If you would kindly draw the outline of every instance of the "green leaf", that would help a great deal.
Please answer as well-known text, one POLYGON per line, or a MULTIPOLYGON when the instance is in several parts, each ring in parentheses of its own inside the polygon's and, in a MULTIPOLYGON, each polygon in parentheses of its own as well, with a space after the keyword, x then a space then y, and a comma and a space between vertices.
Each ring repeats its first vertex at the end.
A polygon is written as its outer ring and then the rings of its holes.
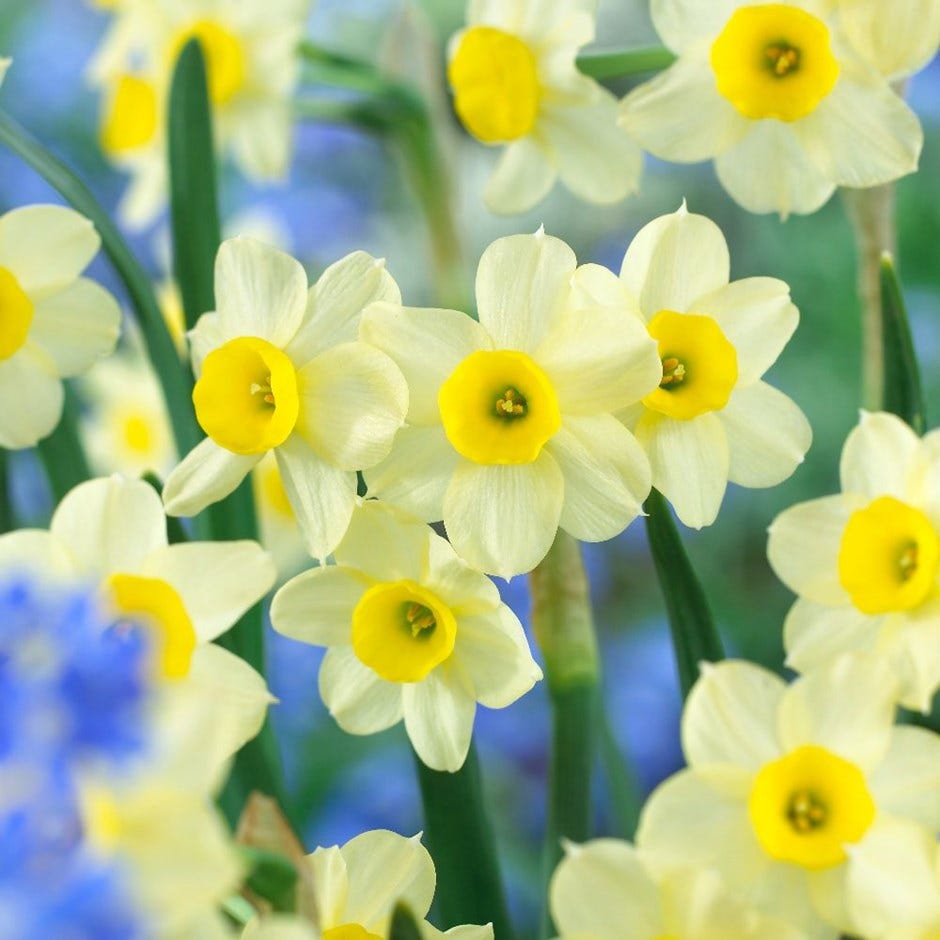
POLYGON ((16 526, 10 495, 10 472, 8 452, 0 447, 0 534, 14 530, 16 526))
POLYGON ((406 905, 399 902, 394 908, 391 920, 388 940, 422 940, 422 933, 419 923, 406 905))
POLYGON ((666 501, 654 487, 645 503, 647 532, 652 556, 667 608, 682 694, 684 699, 699 676, 699 665, 702 661, 715 662, 724 659, 724 650, 707 603, 705 594, 687 556, 666 501))
POLYGON ((643 800, 639 784, 618 745, 608 714, 603 712, 599 719, 600 752, 608 791, 611 813, 611 835, 623 839, 632 841, 635 835, 643 800))
POLYGON ((896 415, 908 423, 917 434, 923 435, 926 428, 926 409, 918 362, 914 349, 905 303, 891 254, 885 253, 881 259, 880 273, 884 366, 884 380, 883 409, 896 415))
POLYGON ((664 47, 651 47, 586 53, 579 55, 576 60, 577 69, 586 75, 597 80, 607 80, 631 76, 644 73, 663 70, 675 62, 676 55, 664 47))
POLYGON ((255 894, 269 902, 275 911, 294 912, 298 875, 296 867, 290 860, 281 854, 252 846, 243 845, 238 848, 250 867, 246 882, 248 888, 255 894))
POLYGON ((493 924, 495 935, 500 940, 512 940, 513 932, 502 888, 493 832, 485 806, 475 746, 472 741, 464 766, 454 773, 441 772, 430 769, 415 755, 424 812, 426 843, 435 863, 437 874, 436 904, 444 929, 463 924, 493 924))
POLYGON ((70 388, 66 386, 61 419, 53 432, 38 443, 37 450, 44 467, 56 504, 74 487, 90 478, 91 474, 78 431, 78 407, 74 394, 70 388))

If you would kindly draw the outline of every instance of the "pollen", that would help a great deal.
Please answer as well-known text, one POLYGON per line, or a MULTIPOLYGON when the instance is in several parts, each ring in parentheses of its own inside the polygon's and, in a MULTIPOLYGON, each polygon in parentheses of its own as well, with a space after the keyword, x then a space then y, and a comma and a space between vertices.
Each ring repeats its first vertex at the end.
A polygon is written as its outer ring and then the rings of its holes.
POLYGON ((799 68, 800 58, 800 50, 785 44, 774 44, 767 47, 766 54, 772 72, 778 77, 784 77, 799 68))
POLYGON ((685 379, 686 373, 685 365, 676 357, 668 357, 662 361, 663 376, 659 386, 664 388, 682 383, 685 379))
POLYGON ((503 417, 517 417, 522 416, 526 413, 527 407, 526 399, 514 388, 507 388, 497 400, 495 405, 496 413, 503 417))

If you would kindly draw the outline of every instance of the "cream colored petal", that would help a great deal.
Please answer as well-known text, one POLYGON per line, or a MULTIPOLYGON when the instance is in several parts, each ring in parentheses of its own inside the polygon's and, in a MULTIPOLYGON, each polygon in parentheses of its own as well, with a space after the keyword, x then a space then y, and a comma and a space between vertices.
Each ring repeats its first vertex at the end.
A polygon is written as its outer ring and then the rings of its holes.
POLYGON ((0 535, 0 577, 5 579, 20 574, 27 574, 41 577, 44 581, 59 580, 72 580, 76 575, 76 563, 71 554, 62 543, 46 530, 32 529, 20 529, 0 535))
POLYGON ((803 214, 814 212, 827 202, 836 188, 836 183, 817 166, 790 125, 774 120, 752 121, 747 136, 716 158, 715 167, 720 182, 736 202, 749 211, 756 213, 778 213, 783 219, 792 213, 803 214))
POLYGON ((237 125, 233 126, 230 146, 236 163, 245 176, 258 183, 282 182, 288 172, 293 146, 293 118, 290 102, 286 97, 280 100, 272 96, 266 96, 241 111, 237 125))
POLYGON ((813 901, 809 887, 806 870, 797 865, 785 864, 770 864, 744 895, 745 900, 756 909, 792 925, 797 930, 799 940, 839 940, 840 932, 836 927, 825 922, 813 901))
POLYGON ((455 471, 444 498, 444 521, 448 536, 458 554, 477 569, 506 578, 532 570, 548 551, 556 535, 564 500, 564 477, 556 461, 544 450, 538 459, 532 464, 484 466, 462 461, 455 471))
POLYGON ((503 708, 513 703, 532 688, 543 676, 533 658, 521 624, 515 614, 505 604, 500 604, 494 611, 459 617, 457 636, 454 653, 473 683, 473 693, 477 701, 488 708, 503 708))
POLYGON ((357 481, 355 473, 338 469, 324 460, 296 433, 275 450, 279 470, 284 487, 296 516, 306 547, 311 556, 322 561, 336 548, 346 531, 357 500, 357 481))
POLYGON ((430 541, 438 539, 431 529, 418 519, 385 502, 370 499, 363 502, 355 510, 346 533, 335 553, 337 563, 355 569, 378 581, 410 580, 423 583, 427 571, 430 541))
POLYGON ((76 280, 100 248, 100 239, 92 223, 74 210, 58 205, 33 205, 10 211, 0 217, 0 266, 9 270, 34 302, 46 295, 63 289, 76 280))
POLYGON ((652 471, 652 483, 672 504, 678 517, 687 527, 698 528, 711 524, 717 516, 728 482, 730 454, 727 435, 719 418, 711 412, 687 421, 681 421, 648 412, 640 419, 635 432, 637 439, 648 454, 652 471))
POLYGON ((684 312, 699 298, 729 284, 730 260, 727 244, 718 226, 704 216, 688 213, 684 204, 677 212, 657 218, 642 228, 631 242, 623 261, 620 274, 630 292, 639 299, 640 307, 645 318, 652 318, 660 309, 684 312))
POLYGON ((430 534, 427 547, 426 563, 419 579, 444 602, 449 606, 457 617, 495 611, 501 604, 499 592, 492 580, 459 557, 449 542, 427 529, 430 534))
POLYGON ((246 336, 261 337, 279 348, 285 347, 295 335, 303 318, 307 297, 307 280, 303 267, 289 255, 252 238, 243 236, 226 240, 219 249, 215 266, 216 309, 227 338, 246 336))
POLYGON ((793 127, 807 154, 822 176, 842 186, 868 187, 889 182, 916 170, 923 142, 923 133, 916 115, 880 76, 860 70, 850 72, 843 61, 839 80, 833 90, 808 117, 794 123, 793 127))
POLYGON ((405 684, 401 687, 405 726, 413 747, 422 762, 433 770, 455 772, 463 766, 470 746, 476 703, 471 690, 465 683, 464 677, 452 657, 432 671, 421 682, 405 684))
POLYGON ((610 414, 603 414, 590 417, 566 417, 561 428, 545 447, 558 464, 564 478, 564 501, 559 526, 579 540, 595 542, 604 541, 619 534, 642 512, 642 504, 650 492, 651 478, 649 462, 643 449, 630 432, 610 414))
POLYGON ((784 752, 806 745, 816 745, 829 750, 867 772, 872 771, 885 757, 890 743, 896 702, 896 687, 887 665, 877 658, 845 655, 823 668, 801 676, 784 693, 778 713, 778 736, 784 752))
POLYGON ((427 522, 439 521, 443 518, 445 494, 452 478, 462 459, 449 442, 441 425, 427 427, 406 426, 398 432, 389 455, 384 461, 364 473, 369 495, 391 503, 427 522))
POLYGON ((851 500, 836 495, 796 504, 777 516, 770 525, 767 552, 769 562, 775 573, 793 592, 817 604, 840 607, 850 604, 849 596, 840 583, 838 572, 838 556, 845 527, 855 506, 851 500))
POLYGON ((348 892, 348 873, 346 863, 339 845, 326 848, 319 847, 306 858, 312 874, 318 917, 323 931, 343 924, 342 918, 348 892))
POLYGON ((903 4, 893 4, 887 9, 881 0, 852 0, 839 6, 839 21, 841 29, 859 54, 888 79, 897 79, 920 70, 933 58, 940 43, 940 7, 932 0, 911 0, 903 4))
POLYGON ((578 310, 600 307, 609 307, 619 311, 623 319, 634 318, 644 322, 636 299, 621 279, 605 266, 589 263, 578 266, 570 282, 571 290, 570 308, 578 310))
POLYGON ((173 516, 193 516, 207 506, 224 498, 234 491, 245 477, 262 458, 264 454, 238 455, 221 447, 210 438, 205 438, 194 448, 170 474, 165 482, 163 490, 163 500, 166 513, 173 516))
POLYGON ((900 683, 900 705, 928 714, 932 707, 934 696, 940 684, 940 605, 940 597, 935 596, 919 607, 904 614, 897 614, 884 619, 880 637, 883 655, 890 656, 900 683))
POLYGON ((846 878, 848 866, 840 865, 833 868, 808 872, 806 879, 813 905, 817 913, 829 924, 836 927, 845 934, 851 933, 854 927, 847 905, 846 878))
POLYGON ((482 925, 461 925, 442 932, 429 923, 425 922, 421 926, 423 940, 463 940, 494 940, 494 930, 492 924, 482 925))
POLYGON ((488 246, 481 257, 476 276, 476 294, 480 323, 490 335, 495 348, 520 350, 530 352, 537 348, 564 309, 568 296, 568 283, 577 266, 574 252, 564 241, 540 231, 533 235, 513 235, 498 239, 488 246))
POLYGON ((404 376, 409 390, 408 421, 414 425, 439 424, 438 394, 442 384, 465 357, 480 349, 493 349, 492 341, 483 328, 469 316, 455 311, 404 307, 385 303, 376 303, 363 314, 360 326, 360 339, 380 349, 394 361, 404 376))
MULTIPOLYGON (((306 920, 296 919, 289 915, 281 915, 275 914, 266 916, 263 921, 258 919, 251 921, 240 936, 240 940, 319 940, 319 935, 312 923, 306 920)), ((226 932, 225 937, 231 937, 230 933, 226 932)))
POLYGON ((558 172, 545 147, 530 135, 506 146, 485 186, 483 197, 487 208, 495 214, 506 215, 523 213, 535 206, 549 193, 557 178, 558 172))
POLYGON ((776 733, 777 710, 786 686, 779 677, 765 669, 744 661, 728 660, 718 664, 703 664, 701 676, 689 694, 682 719, 682 743, 687 761, 692 768, 713 764, 728 764, 755 772, 766 763, 779 757, 781 752, 776 733))
POLYGON ((549 889, 549 901, 552 919, 561 936, 594 940, 648 940, 665 934, 659 890, 634 848, 629 843, 611 839, 597 839, 581 845, 566 843, 564 856, 552 876, 549 889))
POLYGON ((276 570, 271 558, 256 541, 243 540, 222 542, 191 542, 161 547, 147 556, 139 572, 148 577, 160 578, 170 584, 179 595, 201 643, 211 641, 231 627, 249 608, 262 599, 275 582, 276 570))
POLYGON ((752 277, 733 282, 697 299, 690 305, 688 312, 712 317, 735 348, 738 359, 738 380, 740 384, 750 384, 757 381, 776 360, 793 334, 799 322, 799 310, 791 303, 789 287, 784 281, 768 277, 752 277))
POLYGON ((129 480, 116 476, 91 480, 76 486, 63 498, 52 517, 50 531, 53 537, 66 547, 82 570, 103 577, 114 572, 136 573, 140 571, 149 555, 167 544, 166 523, 159 497, 149 485, 140 480, 129 480))
POLYGON ((691 163, 710 159, 729 150, 741 141, 747 133, 752 122, 740 115, 731 103, 717 92, 714 75, 705 54, 691 54, 680 59, 657 76, 630 92, 621 104, 620 124, 642 148, 661 158, 672 162, 691 163))
POLYGON ((372 933, 380 929, 384 935, 388 920, 395 905, 400 902, 404 903, 417 918, 423 918, 428 912, 434 893, 436 879, 434 864, 426 848, 421 844, 419 836, 407 838, 387 830, 371 830, 355 837, 341 847, 348 874, 348 891, 344 914, 349 922, 360 924, 372 933))
POLYGON ((774 486, 789 478, 802 462, 812 442, 812 429, 802 410, 786 395, 764 382, 758 382, 750 386, 736 388, 726 407, 718 414, 727 435, 730 453, 729 480, 743 486, 760 488, 774 486))
POLYGON ((786 666, 801 672, 806 672, 824 667, 842 653, 869 652, 875 650, 882 618, 866 615, 850 605, 838 607, 823 606, 800 597, 791 608, 784 623, 784 642, 787 653, 786 666))
POLYGON ((652 0, 651 10, 654 26, 669 48, 676 52, 680 52, 693 43, 703 40, 713 40, 721 31, 739 3, 734 0, 652 0))
POLYGON ((319 688, 321 697, 331 714, 343 730, 352 734, 372 734, 397 724, 402 719, 402 693, 405 686, 385 681, 359 661, 351 647, 331 647, 324 656, 319 675, 319 688))
POLYGON ((843 448, 840 465, 841 486, 844 492, 856 494, 868 501, 884 495, 889 495, 904 501, 906 494, 908 474, 916 458, 920 443, 916 434, 900 418, 884 412, 872 413, 863 412, 858 425, 849 433, 843 448))
POLYGON ((87 371, 97 360, 113 351, 120 331, 121 313, 117 302, 112 295, 98 284, 85 278, 80 278, 61 290, 47 295, 35 305, 29 337, 54 361, 57 374, 66 378, 87 371))
POLYGON ((352 612, 372 582, 359 571, 343 567, 329 566, 309 570, 293 578, 277 591, 272 602, 270 614, 272 625, 277 632, 302 642, 329 647, 350 644, 352 612))
POLYGON ((202 363, 209 352, 225 343, 228 338, 224 331, 219 315, 213 311, 201 315, 192 330, 188 331, 187 336, 194 375, 198 378, 202 371, 202 363))
POLYGON ((7 407, 0 416, 0 446, 11 450, 31 447, 54 430, 61 416, 64 397, 62 382, 55 374, 53 364, 43 352, 27 343, 13 356, 0 362, 0 400, 7 402, 19 402, 20 406, 15 408, 7 407), (24 401, 23 390, 28 388, 28 396, 24 401))
POLYGON ((933 831, 940 829, 940 737, 934 731, 912 726, 899 726, 892 729, 889 748, 884 760, 869 777, 870 788, 880 810, 921 824, 933 831))
POLYGON ((165 208, 168 200, 168 178, 166 162, 161 147, 155 146, 122 168, 133 174, 117 207, 117 219, 132 232, 140 232, 151 225, 165 208))

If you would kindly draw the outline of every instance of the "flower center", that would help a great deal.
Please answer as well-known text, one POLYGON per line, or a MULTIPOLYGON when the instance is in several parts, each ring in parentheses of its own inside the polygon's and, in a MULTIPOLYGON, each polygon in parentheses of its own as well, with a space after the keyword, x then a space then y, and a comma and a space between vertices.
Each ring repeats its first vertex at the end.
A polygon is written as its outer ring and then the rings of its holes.
POLYGON ((352 645, 357 657, 386 681, 403 683, 418 682, 451 655, 455 644, 457 625, 453 612, 431 592, 410 580, 375 584, 366 591, 354 609, 352 617, 352 645))
POLYGON ((0 360, 8 359, 20 349, 26 340, 33 319, 34 309, 33 303, 23 290, 15 276, 8 269, 0 267, 0 360))
POLYGON ((196 633, 179 594, 164 580, 127 574, 113 574, 107 582, 112 604, 118 613, 142 624, 150 633, 155 645, 155 659, 159 674, 168 679, 182 678, 188 674, 193 652, 196 646, 196 633))
POLYGON ((662 310, 648 322, 649 335, 657 341, 663 373, 659 386, 642 400, 647 408, 672 418, 687 420, 707 412, 721 409, 726 405, 738 378, 737 353, 716 322, 709 317, 662 310))
POLYGON ((148 454, 153 447, 154 436, 149 422, 145 416, 131 412, 123 418, 121 429, 121 435, 125 445, 131 451, 137 454, 148 454))
POLYGON ((327 929, 322 935, 322 940, 384 940, 380 936, 369 932, 359 924, 350 923, 327 929))
POLYGON ((103 120, 100 135, 100 142, 103 150, 112 155, 120 155, 139 148, 151 142, 156 134, 158 126, 158 109, 155 88, 143 79, 130 75, 122 75, 118 80, 103 120))
POLYGON ((560 428, 561 420, 557 397, 551 382, 543 370, 524 352, 502 351, 476 351, 465 358, 441 386, 438 401, 442 422, 449 441, 462 456, 479 464, 525 464, 537 459, 543 446, 560 428))
POLYGON ((246 77, 246 56, 242 41, 214 21, 200 20, 178 36, 172 47, 172 59, 176 59, 184 46, 193 38, 199 39, 206 62, 208 93, 213 105, 220 106, 228 103, 244 88, 246 77))
POLYGON ((197 418, 204 431, 219 445, 237 454, 253 454, 262 453, 283 443, 294 429, 299 412, 299 400, 296 371, 291 361, 285 353, 267 341, 254 337, 241 337, 230 341, 209 353, 204 360, 202 373, 194 388, 193 397, 197 418))
POLYGON ((454 105, 457 114, 469 133, 485 143, 506 142, 523 137, 532 130, 537 117, 541 95, 536 60, 530 48, 516 36, 491 27, 472 27, 465 32, 448 66, 448 79, 455 95, 454 105))
POLYGON ((103 855, 112 855, 121 842, 124 831, 124 824, 119 805, 114 794, 101 786, 87 786, 81 788, 79 795, 79 805, 84 839, 88 845, 103 855))
POLYGON ((866 507, 853 513, 846 526, 840 546, 838 564, 840 581, 850 596, 854 606, 866 614, 875 614, 909 610, 921 605, 933 591, 940 561, 940 539, 932 524, 923 512, 886 495, 875 500, 866 507))
POLYGON ((765 764, 756 776, 749 798, 748 812, 756 837, 767 854, 776 859, 793 863, 812 870, 829 868, 846 861, 845 844, 860 841, 875 818, 875 806, 861 770, 853 764, 818 746, 806 745, 796 749, 778 760, 765 764))
POLYGON ((832 92, 839 75, 839 65, 831 49, 829 30, 821 20, 799 8, 784 4, 765 4, 741 7, 734 12, 712 46, 710 57, 719 92, 745 117, 758 120, 771 118, 791 122, 808 115, 832 92))

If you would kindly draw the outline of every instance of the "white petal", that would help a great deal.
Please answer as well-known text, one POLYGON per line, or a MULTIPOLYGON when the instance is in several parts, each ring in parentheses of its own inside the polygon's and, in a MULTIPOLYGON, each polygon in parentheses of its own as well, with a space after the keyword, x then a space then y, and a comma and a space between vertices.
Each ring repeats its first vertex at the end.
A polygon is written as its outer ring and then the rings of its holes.
POLYGON ((760 379, 769 367, 774 363, 793 334, 799 322, 799 310, 791 303, 789 288, 785 282, 770 277, 752 277, 730 283, 709 294, 695 300, 687 312, 711 316, 735 348, 738 359, 739 384, 750 384, 760 379))
POLYGON ((439 424, 438 394, 442 384, 465 357, 480 349, 493 349, 492 341, 482 327, 469 316, 455 311, 404 307, 390 304, 379 303, 370 307, 363 316, 360 326, 360 339, 379 348, 394 361, 404 376, 409 390, 408 421, 413 424, 439 424))
POLYGON ((770 525, 767 553, 769 562, 775 573, 791 590, 810 601, 827 606, 844 606, 851 602, 840 582, 838 572, 838 556, 845 527, 855 507, 852 501, 838 495, 813 500, 792 506, 776 517, 770 525))
POLYGON ((33 446, 41 439, 52 433, 61 418, 64 396, 62 381, 55 375, 53 363, 37 348, 27 344, 11 357, 0 362, 0 401, 20 403, 18 407, 5 407, 0 418, 0 448, 19 449, 33 446), (28 396, 24 398, 24 390, 28 390, 28 396))
POLYGON ((898 614, 878 620, 882 625, 879 637, 882 653, 891 659, 901 684, 899 702, 906 707, 926 714, 930 712, 935 694, 940 684, 940 605, 940 597, 935 596, 907 614, 898 614))
POLYGON ((839 7, 840 28, 858 52, 887 78, 894 79, 919 71, 933 58, 940 43, 940 7, 932 0, 909 0, 904 4, 896 4, 887 9, 881 0, 854 0, 839 7))
POLYGON ((140 480, 128 480, 116 476, 91 480, 76 486, 65 496, 54 513, 50 525, 50 533, 69 550, 82 569, 103 577, 115 572, 136 573, 140 571, 150 553, 167 545, 166 523, 159 497, 149 485, 140 480))
POLYGON ((729 481, 749 487, 765 487, 774 486, 789 478, 801 463, 812 442, 812 430, 805 415, 789 397, 763 382, 735 389, 727 405, 719 414, 727 436, 730 453, 729 481))
POLYGON ((208 642, 229 629, 248 609, 262 598, 274 584, 276 572, 272 559, 256 541, 243 541, 181 543, 160 548, 147 556, 140 574, 162 579, 171 585, 179 595, 190 618, 200 642, 208 642))
POLYGON ((823 668, 835 658, 844 653, 874 651, 878 636, 881 618, 867 615, 850 606, 832 607, 820 605, 800 597, 791 608, 784 623, 784 641, 787 652, 786 666, 802 672, 823 668))
POLYGON ((225 343, 227 339, 219 314, 212 312, 201 314, 192 330, 187 333, 193 371, 197 378, 202 373, 202 363, 209 352, 225 343))
POLYGON ((687 421, 676 420, 647 412, 637 424, 635 435, 649 456, 653 484, 671 503, 681 521, 690 528, 700 528, 713 522, 717 516, 728 482, 730 452, 726 433, 720 419, 713 413, 704 414, 687 421))
POLYGON ((534 235, 513 235, 498 239, 489 245, 481 257, 476 278, 476 294, 480 323, 488 332, 496 348, 532 351, 538 346, 564 307, 568 294, 568 283, 577 266, 575 255, 571 248, 560 239, 546 235, 541 230, 534 235))
POLYGON ((422 522, 392 505, 374 500, 367 500, 356 508, 346 532, 335 553, 338 563, 358 570, 378 581, 410 580, 423 583, 428 564, 430 540, 439 538, 422 522))
POLYGON ((453 475, 444 499, 444 521, 448 536, 458 554, 478 569, 507 578, 531 570, 547 553, 557 532, 564 499, 564 478, 556 461, 544 450, 538 459, 532 464, 483 466, 463 461, 453 475))
POLYGON ((47 295, 35 305, 33 321, 30 328, 30 339, 43 349, 55 364, 57 373, 63 377, 76 375, 89 369, 95 361, 113 350, 120 331, 121 311, 114 297, 97 283, 80 277, 60 291, 47 295))
POLYGON ((360 571, 338 566, 328 566, 309 570, 293 578, 277 591, 272 602, 270 614, 272 626, 281 634, 306 643, 327 647, 350 644, 352 612, 371 583, 360 571))
POLYGON ((651 10, 654 26, 669 48, 678 53, 694 42, 704 39, 713 40, 721 31, 739 3, 735 0, 652 0, 651 10))
POLYGON ((413 747, 420 758, 429 768, 440 771, 455 772, 463 765, 469 749, 476 706, 472 692, 464 685, 463 676, 451 658, 441 664, 420 682, 404 684, 402 690, 405 726, 413 747))
POLYGON ((777 709, 786 686, 780 678, 767 670, 747 662, 730 660, 715 665, 703 664, 702 674, 689 694, 682 720, 683 750, 691 767, 712 764, 729 764, 756 772, 764 764, 781 756, 776 734, 777 709))
POLYGON ((593 940, 621 940, 626 937, 649 938, 665 935, 659 890, 632 846, 628 843, 612 839, 598 839, 579 845, 566 845, 566 853, 553 874, 549 890, 551 915, 557 929, 564 937, 584 937, 593 940))
POLYGON ((250 179, 260 183, 282 181, 287 172, 292 151, 293 119, 289 102, 269 96, 241 108, 238 125, 234 127, 231 142, 232 153, 241 171, 250 179))
POLYGON ((350 734, 371 734, 393 726, 402 719, 402 689, 408 687, 385 681, 359 661, 351 647, 332 647, 324 656, 319 675, 319 689, 323 702, 342 729, 350 734))
POLYGON ((869 778, 869 784, 880 811, 918 822, 935 832, 940 826, 940 737, 934 731, 912 726, 899 726, 892 730, 889 748, 883 762, 878 766, 869 778))
POLYGON ((651 479, 649 462, 643 449, 629 431, 611 415, 604 414, 591 417, 566 417, 561 428, 552 438, 546 448, 557 462, 564 478, 564 503, 559 523, 560 527, 579 540, 596 542, 612 538, 624 530, 642 511, 642 503, 649 494, 651 479))
POLYGON ((312 878, 313 886, 313 895, 316 900, 316 910, 320 923, 324 930, 334 926, 342 925, 344 921, 343 915, 348 891, 348 872, 345 860, 338 845, 327 848, 319 847, 306 858, 312 878))
POLYGON ((459 618, 457 637, 454 653, 472 681, 475 699, 488 708, 505 708, 529 691, 543 675, 533 659, 521 624, 516 616, 506 605, 500 604, 494 611, 459 618))
POLYGON ((642 228, 632 241, 623 260, 621 276, 631 293, 638 298, 643 315, 648 319, 661 310, 684 312, 700 297, 727 285, 730 273, 730 259, 726 241, 717 225, 704 216, 688 213, 684 205, 677 212, 657 218, 642 228))
POLYGON ((704 55, 691 55, 682 58, 659 75, 635 89, 625 98, 621 106, 621 124, 642 148, 661 158, 672 162, 689 163, 710 159, 729 150, 745 136, 751 123, 737 112, 733 105, 717 91, 714 74, 704 55))
POLYGON ((428 542, 426 564, 419 579, 451 608, 456 617, 494 612, 501 604, 500 594, 493 581, 459 557, 449 542, 427 528, 430 535, 428 542))
POLYGON ((736 202, 753 213, 778 212, 784 219, 791 213, 801 214, 814 212, 827 202, 837 185, 816 166, 790 124, 769 119, 751 122, 747 135, 733 147, 716 158, 715 167, 720 182, 736 202))
POLYGON ((0 266, 8 269, 34 301, 47 293, 62 289, 78 278, 100 248, 100 239, 92 223, 74 210, 57 205, 34 205, 11 211, 0 217, 0 266))
POLYGON ((917 455, 920 440, 906 423, 896 416, 886 413, 863 413, 859 424, 848 435, 841 455, 840 470, 841 485, 844 492, 856 494, 870 501, 886 494, 905 501, 908 475, 917 455))
POLYGON ((20 529, 0 535, 0 572, 5 579, 17 573, 26 573, 41 577, 45 580, 68 580, 75 576, 76 564, 67 548, 47 530, 31 529, 20 529))
POLYGON ((408 389, 401 373, 393 361, 380 350, 361 342, 349 342, 330 348, 309 362, 298 374, 301 406, 297 429, 320 457, 338 469, 355 471, 373 466, 387 456, 396 432, 402 426, 408 407, 408 389))
POLYGON ((375 496, 394 504, 427 522, 440 521, 443 517, 444 497, 453 475, 462 460, 448 440, 442 426, 436 425, 430 427, 406 426, 398 432, 389 455, 384 461, 364 473, 369 496, 375 496))
POLYGON ((227 337, 252 336, 267 340, 279 348, 285 347, 293 337, 301 323, 307 301, 307 278, 302 266, 287 254, 251 238, 243 236, 223 242, 216 257, 215 274, 216 307, 227 337))
POLYGON ((320 458, 298 434, 293 434, 285 443, 276 449, 277 464, 288 499, 294 511, 307 549, 313 557, 322 561, 336 548, 345 533, 356 504, 357 482, 356 473, 338 469, 320 458))
POLYGON ((483 197, 487 208, 493 213, 506 215, 523 213, 541 201, 551 189, 558 175, 557 171, 544 149, 531 135, 508 144, 500 157, 485 187, 483 197))
POLYGON ((224 498, 234 491, 245 477, 262 458, 264 454, 248 455, 238 455, 221 447, 210 438, 204 438, 182 461, 170 474, 165 483, 163 491, 163 500, 166 514, 176 516, 193 516, 207 506, 224 498))

